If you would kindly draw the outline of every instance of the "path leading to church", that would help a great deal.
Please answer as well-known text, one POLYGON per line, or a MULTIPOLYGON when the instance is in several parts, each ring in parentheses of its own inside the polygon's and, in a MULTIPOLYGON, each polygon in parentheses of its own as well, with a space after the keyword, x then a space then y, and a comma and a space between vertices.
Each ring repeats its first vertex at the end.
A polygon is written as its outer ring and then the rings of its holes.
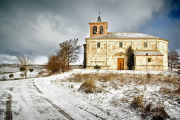
POLYGON ((46 120, 50 119, 59 120, 64 120, 68 119, 71 120, 76 119, 74 120, 94 119, 92 120, 101 119, 110 119, 110 116, 85 101, 84 102, 81 98, 77 98, 71 94, 70 94, 65 90, 59 89, 53 86, 47 78, 42 78, 38 79, 17 80, 11 81, 1 81, 0 88, 0 119, 11 120, 11 119, 16 120, 46 120))

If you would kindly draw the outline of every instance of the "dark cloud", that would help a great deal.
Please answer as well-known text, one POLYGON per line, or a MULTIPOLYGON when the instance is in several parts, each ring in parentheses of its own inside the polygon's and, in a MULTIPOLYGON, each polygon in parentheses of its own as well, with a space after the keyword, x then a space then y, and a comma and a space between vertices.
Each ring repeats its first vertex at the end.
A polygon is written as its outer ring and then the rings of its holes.
MULTIPOLYGON (((179 45, 178 37, 180 37, 177 31, 178 31, 180 27, 179 20, 179 8, 177 7, 180 1, 174 0, 171 2, 168 0, 128 0, 113 0, 109 1, 99 0, 93 0, 89 1, 85 0, 52 0, 54 1, 46 0, 0 0, 0 56, 8 56, 10 57, 3 57, 8 61, 13 61, 8 58, 21 54, 30 54, 35 58, 39 58, 40 61, 46 58, 50 55, 55 53, 59 46, 59 43, 67 40, 75 38, 79 38, 79 44, 83 45, 85 42, 85 38, 89 36, 89 27, 88 23, 96 21, 98 16, 98 12, 101 11, 101 15, 102 21, 107 21, 109 26, 108 29, 109 32, 138 32, 150 34, 170 40, 170 46, 172 46, 176 49, 179 49, 178 43, 179 45)), ((83 58, 83 53, 80 57, 82 64, 83 58)), ((4 62, 0 59, 0 63, 4 62)))
POLYGON ((172 0, 170 10, 169 16, 172 18, 176 19, 180 19, 180 0, 172 0))

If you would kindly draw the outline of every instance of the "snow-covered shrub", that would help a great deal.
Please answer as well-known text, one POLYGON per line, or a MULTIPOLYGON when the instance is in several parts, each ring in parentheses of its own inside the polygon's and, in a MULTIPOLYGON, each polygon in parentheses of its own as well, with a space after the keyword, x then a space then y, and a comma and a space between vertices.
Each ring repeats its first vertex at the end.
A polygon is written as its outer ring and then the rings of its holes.
POLYGON ((79 89, 79 91, 84 91, 86 93, 93 93, 102 92, 102 90, 95 85, 95 81, 93 80, 87 80, 83 82, 79 89))
POLYGON ((14 77, 14 74, 10 74, 9 77, 10 78, 14 77))
POLYGON ((123 103, 128 103, 129 102, 127 98, 124 97, 119 100, 123 103))
POLYGON ((73 74, 68 78, 66 79, 70 82, 82 82, 83 81, 83 77, 82 74, 73 74))
POLYGON ((180 75, 180 70, 178 70, 177 73, 178 74, 180 75))
POLYGON ((25 68, 24 67, 20 67, 19 71, 20 70, 21 71, 25 71, 25 68))
POLYGON ((121 103, 120 99, 115 96, 114 96, 110 102, 112 106, 113 105, 115 107, 117 107, 121 105, 121 103))
POLYGON ((170 93, 171 91, 172 90, 166 87, 161 87, 159 91, 159 92, 166 93, 170 93))
POLYGON ((173 92, 177 93, 180 93, 180 85, 179 83, 179 88, 173 92))
POLYGON ((5 81, 9 79, 6 78, 8 77, 4 75, 1 77, 1 81, 5 81))
POLYGON ((67 81, 72 82, 83 82, 85 80, 89 79, 93 79, 95 75, 96 74, 91 73, 91 74, 86 73, 84 74, 79 73, 77 74, 72 74, 68 79, 67 77, 67 81))
POLYGON ((157 107, 153 109, 152 112, 153 112, 152 119, 155 120, 165 120, 166 118, 170 118, 170 117, 164 109, 164 107, 157 107))
POLYGON ((142 119, 158 120, 165 120, 166 118, 170 118, 170 117, 164 109, 164 107, 156 107, 152 109, 152 104, 150 103, 146 105, 141 112, 141 115, 142 119))
POLYGON ((37 74, 43 74, 44 72, 45 71, 41 71, 37 74))
POLYGON ((141 96, 137 96, 139 97, 134 97, 134 98, 130 105, 132 107, 135 109, 139 107, 142 108, 143 106, 143 100, 141 96))
POLYGON ((150 103, 146 105, 143 110, 146 112, 150 112, 152 104, 150 103))
POLYGON ((151 78, 151 74, 149 73, 147 73, 147 79, 150 80, 151 78))
POLYGON ((20 75, 23 79, 24 75, 22 72, 20 75))
POLYGON ((106 73, 104 74, 100 74, 99 76, 99 80, 103 81, 101 82, 106 82, 110 81, 117 80, 117 78, 120 78, 120 74, 114 73, 106 73))
POLYGON ((30 72, 33 72, 34 69, 29 69, 30 72))
MULTIPOLYGON (((146 105, 143 109, 141 115, 142 118, 144 119, 152 116, 149 116, 151 111, 152 104, 150 103, 146 105)), ((149 119, 150 119, 151 118, 149 118, 149 119)))

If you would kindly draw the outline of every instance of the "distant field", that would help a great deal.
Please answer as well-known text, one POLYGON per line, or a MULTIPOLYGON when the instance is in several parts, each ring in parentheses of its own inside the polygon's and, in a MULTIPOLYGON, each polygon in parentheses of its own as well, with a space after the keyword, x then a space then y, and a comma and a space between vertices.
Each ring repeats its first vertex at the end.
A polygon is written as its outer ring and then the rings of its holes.
MULTIPOLYGON (((22 72, 20 72, 19 68, 4 67, 0 68, 0 79, 5 75, 7 79, 14 79, 21 78, 20 75, 22 72), (9 76, 11 73, 15 75, 14 76, 13 78, 9 78, 9 76)), ((32 73, 30 74, 29 70, 27 73, 27 74, 28 79, 31 75, 31 77, 36 77, 40 71, 44 71, 44 69, 34 69, 32 73)))
POLYGON ((6 73, 15 72, 19 72, 19 68, 15 68, 7 67, 3 67, 1 68, 0 69, 0 73, 6 73))

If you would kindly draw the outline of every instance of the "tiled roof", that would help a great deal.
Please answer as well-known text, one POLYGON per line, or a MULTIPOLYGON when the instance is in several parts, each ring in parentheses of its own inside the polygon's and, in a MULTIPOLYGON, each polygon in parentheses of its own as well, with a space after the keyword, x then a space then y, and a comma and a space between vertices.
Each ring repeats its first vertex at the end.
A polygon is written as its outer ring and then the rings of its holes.
POLYGON ((146 54, 153 56, 163 56, 163 54, 161 52, 157 51, 137 51, 133 53, 135 54, 133 55, 140 56, 146 56, 146 54))
POLYGON ((158 37, 146 34, 138 33, 124 32, 114 32, 110 33, 112 32, 109 33, 105 35, 100 36, 90 37, 91 40, 91 38, 95 39, 93 38, 101 39, 116 38, 160 38, 158 37))

